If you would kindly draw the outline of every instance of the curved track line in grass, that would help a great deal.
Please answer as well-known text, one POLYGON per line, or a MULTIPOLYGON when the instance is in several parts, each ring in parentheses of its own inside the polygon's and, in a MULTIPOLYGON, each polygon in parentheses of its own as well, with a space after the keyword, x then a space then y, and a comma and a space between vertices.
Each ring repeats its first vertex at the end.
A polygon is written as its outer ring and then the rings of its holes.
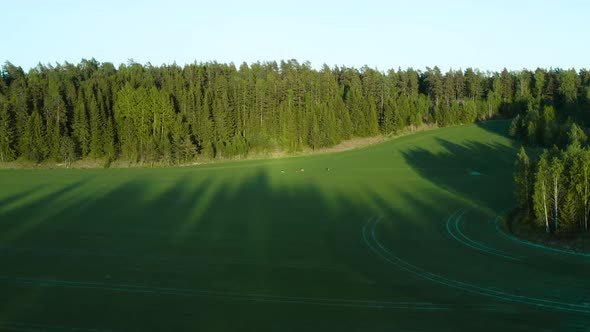
POLYGON ((494 221, 495 225, 496 231, 503 238, 520 244, 525 245, 536 248, 555 252, 565 254, 573 255, 583 257, 590 258, 590 253, 577 252, 575 251, 555 248, 546 246, 525 240, 523 240, 513 235, 511 235, 502 230, 499 224, 500 219, 503 215, 503 213, 497 215, 494 221))
POLYGON ((460 210, 458 210, 450 216, 447 220, 446 227, 448 233, 456 240, 469 247, 479 251, 494 255, 508 259, 518 261, 522 260, 523 256, 517 256, 511 255, 502 251, 489 247, 477 241, 473 240, 467 236, 461 231, 460 227, 460 223, 465 212, 460 210), (453 218, 459 211, 462 211, 459 215, 453 218))
MULTIPOLYGON (((0 277, 0 282, 8 283, 12 283, 24 286, 45 287, 57 287, 75 289, 88 289, 139 294, 170 295, 207 298, 232 301, 244 301, 297 304, 330 306, 335 307, 348 307, 357 308, 380 309, 421 310, 435 311, 452 309, 452 306, 435 304, 426 302, 401 302, 366 300, 356 300, 283 296, 260 294, 246 294, 231 292, 222 292, 181 288, 157 287, 152 287, 124 284, 117 284, 90 282, 80 282, 50 279, 18 278, 0 277)), ((482 306, 482 309, 496 309, 492 306, 482 306)))
POLYGON ((379 219, 374 222, 370 220, 363 226, 362 233, 363 239, 366 245, 375 253, 390 264, 400 269, 415 275, 421 278, 443 285, 468 292, 505 301, 520 304, 524 304, 543 309, 568 312, 575 312, 585 314, 590 314, 590 304, 579 304, 562 302, 514 294, 495 289, 475 285, 444 277, 427 271, 421 268, 411 264, 395 255, 381 244, 376 237, 376 227, 381 219, 379 219), (370 237, 368 236, 367 228, 371 224, 370 237))
POLYGON ((0 329, 3 331, 32 331, 37 332, 66 331, 89 332, 114 332, 114 330, 109 329, 107 330, 95 328, 89 328, 71 327, 59 325, 39 324, 30 323, 14 322, 6 322, 4 323, 0 322, 0 329))

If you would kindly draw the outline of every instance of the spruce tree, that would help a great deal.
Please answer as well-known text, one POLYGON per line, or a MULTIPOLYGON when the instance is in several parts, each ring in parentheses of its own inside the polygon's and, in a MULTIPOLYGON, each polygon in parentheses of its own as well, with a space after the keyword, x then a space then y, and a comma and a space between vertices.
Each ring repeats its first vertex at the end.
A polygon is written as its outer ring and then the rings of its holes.
POLYGON ((14 134, 12 124, 12 120, 8 111, 8 105, 6 104, 2 95, 0 95, 0 161, 3 162, 12 161, 15 157, 15 152, 13 146, 14 134))
POLYGON ((531 211, 530 206, 531 192, 532 187, 531 178, 531 170, 529 158, 524 148, 521 145, 515 164, 515 171, 514 175, 515 185, 515 194, 518 205, 520 208, 525 209, 527 217, 531 211))
POLYGON ((100 111, 97 103, 95 98, 91 95, 89 98, 88 107, 89 113, 90 135, 90 155, 94 158, 101 158, 103 155, 103 150, 104 144, 103 140, 104 120, 100 111))
POLYGON ((113 161, 116 157, 116 150, 115 141, 116 141, 114 125, 113 126, 113 121, 110 117, 106 119, 106 125, 103 132, 103 137, 102 141, 104 144, 103 149, 105 157, 109 161, 113 161))
POLYGON ((80 155, 83 158, 89 154, 90 150, 90 136, 91 138, 86 109, 83 97, 79 96, 74 107, 74 117, 72 126, 73 132, 73 137, 78 147, 79 147, 80 155))
POLYGON ((33 112, 29 118, 29 121, 25 131, 26 140, 28 148, 27 151, 26 156, 30 161, 40 162, 46 157, 48 149, 46 142, 46 138, 45 131, 41 117, 38 112, 33 112))

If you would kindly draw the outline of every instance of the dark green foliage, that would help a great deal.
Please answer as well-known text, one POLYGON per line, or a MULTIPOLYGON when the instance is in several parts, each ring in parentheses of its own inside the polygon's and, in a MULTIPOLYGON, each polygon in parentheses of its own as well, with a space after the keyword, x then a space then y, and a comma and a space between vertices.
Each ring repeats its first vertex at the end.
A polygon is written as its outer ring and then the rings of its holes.
POLYGON ((15 152, 13 148, 14 136, 13 121, 8 111, 8 104, 5 97, 0 93, 0 161, 4 162, 13 160, 15 156, 15 152))
POLYGON ((533 178, 531 172, 530 160, 524 148, 522 146, 517 156, 517 159, 515 163, 515 172, 514 176, 515 184, 515 194, 519 207, 525 209, 529 214, 531 210, 530 207, 530 200, 533 183, 533 178))
POLYGON ((75 144, 73 139, 68 136, 62 136, 60 142, 60 154, 63 161, 66 167, 69 167, 71 164, 76 158, 75 144))
POLYGON ((90 130, 88 121, 88 117, 84 100, 82 97, 78 97, 78 99, 74 107, 74 117, 72 125, 73 137, 80 153, 80 157, 85 157, 89 154, 90 150, 90 130))
MULTIPOLYGON (((518 140, 533 146, 554 147, 551 151, 545 151, 537 161, 532 162, 535 180, 534 191, 527 193, 535 208, 528 214, 549 232, 571 232, 587 228, 590 194, 590 153, 587 146, 588 138, 586 130, 590 124, 589 119, 584 115, 589 106, 585 93, 590 83, 586 78, 586 71, 562 70, 558 69, 550 71, 537 69, 534 74, 522 72, 519 78, 519 98, 527 103, 527 111, 514 117, 509 133, 518 140)), ((517 199, 522 208, 523 195, 526 191, 526 183, 520 180, 522 168, 518 167, 515 174, 517 199)), ((519 153, 517 165, 522 165, 522 157, 519 153)))
POLYGON ((116 69, 111 63, 100 63, 91 58, 80 63, 51 66, 38 65, 27 73, 8 62, 3 66, 0 93, 0 149, 2 161, 22 157, 35 161, 63 159, 63 136, 72 138, 76 158, 118 159, 130 162, 175 164, 205 157, 228 159, 241 158, 252 152, 295 151, 328 147, 350 138, 394 134, 406 128, 414 129, 424 124, 446 126, 488 119, 501 112, 507 115, 520 113, 512 127, 512 134, 525 143, 563 146, 573 139, 585 140, 585 133, 572 127, 585 128, 590 117, 580 110, 590 105, 590 75, 585 71, 544 70, 494 73, 485 73, 472 69, 443 72, 437 67, 421 72, 412 69, 382 72, 366 67, 360 69, 341 67, 313 69, 308 62, 301 64, 294 60, 239 65, 212 63, 196 63, 180 67, 176 65, 144 66, 132 61, 116 69))
POLYGON ((38 112, 34 111, 29 118, 25 130, 23 138, 22 137, 23 145, 26 148, 24 156, 31 161, 40 162, 46 157, 48 148, 47 148, 45 131, 41 117, 38 112))
MULTIPOLYGON (((519 207, 526 211, 528 216, 532 218, 538 226, 545 228, 547 232, 569 232, 587 230, 588 219, 590 210, 590 148, 581 144, 579 139, 574 139, 564 151, 555 147, 550 150, 545 150, 537 160, 529 168, 529 180, 526 180, 525 172, 528 159, 523 147, 517 156, 515 176, 515 192, 519 207), (527 209, 528 202, 533 202, 533 210, 527 209)), ((572 132, 576 132, 580 129, 573 126, 572 132)))

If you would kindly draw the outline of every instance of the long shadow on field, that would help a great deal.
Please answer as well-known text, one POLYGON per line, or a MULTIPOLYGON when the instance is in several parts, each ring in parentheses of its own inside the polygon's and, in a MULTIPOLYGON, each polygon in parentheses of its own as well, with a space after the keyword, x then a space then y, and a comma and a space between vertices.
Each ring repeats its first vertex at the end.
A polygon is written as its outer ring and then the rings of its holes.
POLYGON ((422 148, 410 149, 402 152, 407 163, 423 178, 459 197, 475 202, 483 207, 488 207, 496 211, 510 207, 514 204, 513 199, 513 186, 512 179, 514 158, 516 151, 513 147, 491 141, 484 143, 480 141, 467 141, 460 144, 443 139, 437 138, 437 143, 443 148, 433 151, 422 148))
MULTIPOLYGON (((68 184, 32 201, 19 205, 11 210, 9 206, 7 211, 3 211, 0 215, 2 229, 0 232, 0 245, 5 245, 16 240, 21 236, 26 233, 41 226, 43 222, 49 219, 63 211, 68 209, 69 205, 74 203, 75 199, 66 202, 62 199, 71 195, 84 184, 85 180, 80 180, 75 182, 68 184), (28 216, 24 218, 19 215, 13 217, 12 212, 28 212, 28 216)), ((14 203, 27 198, 30 195, 40 187, 35 187, 32 189, 21 192, 2 200, 3 204, 7 204, 14 203)))
MULTIPOLYGON (((320 187, 307 179, 312 170, 295 174, 275 174, 265 168, 237 169, 227 172, 211 172, 193 169, 155 171, 113 184, 108 190, 95 189, 95 184, 112 181, 113 174, 106 172, 93 178, 93 182, 75 182, 36 200, 0 212, 0 295, 0 328, 47 330, 107 330, 111 331, 276 330, 289 327, 293 330, 446 330, 461 325, 466 330, 481 330, 482 324, 492 330, 505 330, 514 321, 524 325, 539 313, 525 308, 513 314, 474 309, 490 304, 490 300, 458 292, 412 276, 371 253, 361 235, 361 229, 368 219, 388 216, 386 244, 411 261, 431 254, 433 248, 444 253, 445 238, 432 236, 436 243, 420 239, 422 228, 432 226, 431 217, 445 215, 448 207, 430 204, 440 198, 435 195, 426 200, 410 188, 400 194, 396 191, 389 196, 366 190, 355 192, 332 192, 331 187, 320 187), (409 304, 430 303, 443 306, 441 310, 391 310, 372 300, 409 304), (412 211, 403 213, 389 202, 394 194, 401 205, 413 206, 412 211), (316 305, 317 299, 338 299, 337 306, 316 305), (252 293, 272 295, 264 301, 247 300, 252 293), (474 319, 465 322, 465 310, 474 319), (26 280, 17 285, 8 281, 26 280)), ((427 167, 434 165, 453 167, 459 158, 492 156, 498 149, 472 143, 461 146, 440 140, 449 152, 435 155, 418 149, 406 154, 409 162, 438 184, 468 195, 472 189, 458 179, 444 179, 445 171, 431 173, 427 167)), ((536 327, 558 328, 560 319, 547 315, 536 327)), ((424 268, 449 266, 447 261, 431 262, 418 262, 424 268)), ((484 174, 494 174, 487 163, 478 164, 484 174)))
POLYGON ((510 138, 509 131, 512 119, 501 119, 499 120, 491 120, 478 122, 474 123, 480 128, 483 129, 492 134, 504 137, 505 138, 510 138))
MULTIPOLYGON (((217 175, 195 169, 169 172, 123 181, 107 190, 93 192, 93 184, 75 183, 0 213, 0 259, 2 266, 0 288, 3 300, 0 306, 0 330, 5 322, 41 323, 48 329, 54 326, 88 327, 109 330, 235 330, 246 326, 256 329, 276 330, 297 314, 307 318, 297 324, 301 328, 324 330, 335 328, 341 330, 364 321, 358 315, 354 318, 339 317, 339 311, 324 312, 313 306, 276 305, 258 305, 253 301, 221 301, 215 296, 205 301, 184 296, 129 294, 120 291, 127 285, 150 287, 201 290, 205 294, 219 292, 225 294, 265 294, 306 298, 396 299, 391 290, 373 286, 388 284, 391 270, 373 257, 361 240, 360 231, 364 222, 386 206, 371 207, 361 198, 354 199, 333 195, 328 201, 325 194, 305 180, 306 174, 290 174, 284 183, 273 184, 266 171, 258 169, 236 176, 228 172, 217 175), (11 278, 33 278, 34 297, 26 287, 3 283, 11 278), (42 287, 53 281, 80 282, 75 289, 42 287), (111 285, 114 290, 92 291, 95 283, 111 285)), ((96 177, 98 182, 109 181, 108 172, 96 177)))

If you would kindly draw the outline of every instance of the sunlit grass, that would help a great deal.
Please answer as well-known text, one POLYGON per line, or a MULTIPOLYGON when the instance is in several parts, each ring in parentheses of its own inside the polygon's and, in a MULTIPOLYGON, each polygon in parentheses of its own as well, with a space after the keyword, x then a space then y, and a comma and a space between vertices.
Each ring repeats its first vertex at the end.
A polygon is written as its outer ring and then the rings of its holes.
MULTIPOLYGON (((449 128, 415 134, 365 148, 341 153, 281 159, 232 162, 181 168, 89 170, 0 170, 0 290, 6 301, 0 305, 0 323, 23 322, 49 326, 78 326, 101 330, 150 330, 155 319, 166 322, 170 330, 232 330, 259 325, 260 320, 277 327, 294 325, 300 330, 322 330, 340 320, 357 327, 421 328, 452 327, 467 314, 499 330, 512 325, 495 317, 492 299, 461 293, 398 271, 371 253, 360 233, 367 221, 380 219, 380 240, 407 261, 447 278, 515 292, 519 289, 531 296, 552 298, 540 284, 543 277, 564 283, 569 277, 560 270, 542 270, 547 258, 527 252, 531 265, 517 267, 464 246, 445 232, 446 221, 456 210, 463 210, 462 230, 475 241, 504 252, 519 249, 498 239, 490 222, 497 213, 512 206, 512 165, 515 151, 513 143, 505 136, 509 122, 493 122, 449 128), (355 301, 391 301, 403 303, 404 310, 376 308, 355 301), (534 270, 541 280, 530 283, 530 274, 534 270), (132 312, 142 319, 130 320, 124 312, 132 312), (290 317, 304 317, 294 324, 290 317), (475 169, 481 176, 470 175, 475 169)), ((538 313, 525 306, 505 309, 517 313, 509 319, 527 323, 538 313)), ((535 320, 541 327, 557 326, 558 315, 535 320)), ((576 301, 573 290, 562 290, 563 301, 576 301)))

